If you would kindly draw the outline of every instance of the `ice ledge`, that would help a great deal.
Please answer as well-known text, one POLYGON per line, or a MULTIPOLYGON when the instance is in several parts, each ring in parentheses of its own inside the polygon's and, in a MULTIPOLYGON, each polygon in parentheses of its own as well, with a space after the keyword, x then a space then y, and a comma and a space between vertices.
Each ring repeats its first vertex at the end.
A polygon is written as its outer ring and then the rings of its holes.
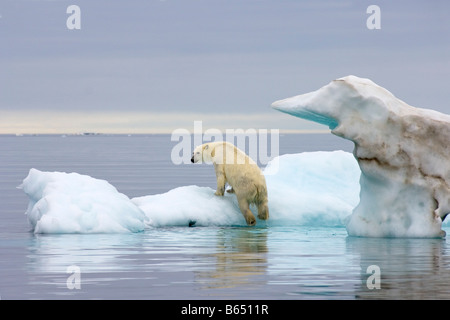
POLYGON ((347 76, 333 81, 327 85, 313 92, 274 102, 271 107, 280 111, 329 126, 333 134, 355 142, 354 154, 362 172, 360 180, 360 201, 354 210, 347 226, 348 235, 380 237, 441 237, 446 235, 441 229, 442 222, 450 211, 450 116, 431 110, 412 107, 395 97, 392 93, 369 80, 353 76, 347 76))

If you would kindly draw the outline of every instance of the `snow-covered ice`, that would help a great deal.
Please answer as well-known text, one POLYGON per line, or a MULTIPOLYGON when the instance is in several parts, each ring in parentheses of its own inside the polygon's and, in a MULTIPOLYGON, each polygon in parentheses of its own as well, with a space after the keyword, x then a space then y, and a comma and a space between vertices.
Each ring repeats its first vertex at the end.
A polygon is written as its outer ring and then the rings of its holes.
MULTIPOLYGON (((277 166, 277 173, 265 175, 268 192, 270 217, 268 221, 257 221, 257 225, 297 225, 320 226, 344 226, 346 219, 359 201, 359 178, 360 172, 356 162, 351 154, 343 151, 333 152, 316 152, 282 155, 272 160, 264 170, 269 171, 271 166, 277 166)), ((180 225, 187 225, 189 221, 196 222, 195 226, 220 225, 247 225, 239 209, 235 195, 226 193, 224 197, 214 196, 215 189, 193 185, 174 189, 166 193, 135 198, 131 200, 144 211, 149 219, 152 226, 180 225)), ((256 217, 257 215, 256 207, 251 207, 256 217)), ((215 171, 211 166, 211 175, 215 171)))
POLYGON ((274 102, 271 106, 280 111, 329 126, 332 133, 355 143, 354 153, 361 170, 360 184, 361 188, 360 201, 354 210, 347 226, 347 230, 350 235, 384 237, 438 237, 446 234, 441 229, 442 221, 450 211, 450 116, 431 110, 412 107, 395 97, 392 93, 369 80, 352 76, 348 76, 334 81, 316 91, 274 102))
POLYGON ((345 226, 346 221, 359 200, 359 185, 360 171, 356 161, 351 153, 340 151, 331 152, 312 152, 281 155, 270 162, 263 172, 269 171, 272 165, 277 166, 276 174, 265 175, 268 191, 270 218, 268 224, 273 225, 335 226, 345 226))
POLYGON ((138 232, 144 230, 146 217, 142 210, 135 206, 126 195, 120 193, 110 184, 104 180, 95 179, 89 176, 76 173, 50 172, 43 172, 32 168, 20 187, 29 196, 29 203, 26 215, 35 233, 109 233, 138 232))
MULTIPOLYGON (((175 188, 166 193, 139 197, 131 199, 120 193, 106 181, 75 173, 42 172, 32 168, 27 178, 23 181, 22 188, 30 199, 27 216, 36 233, 96 233, 136 232, 150 228, 168 226, 247 226, 238 206, 235 195, 226 193, 224 197, 215 196, 212 188, 193 185, 175 188)), ((360 170, 352 154, 343 151, 317 152, 281 155, 269 163, 265 170, 270 170, 270 166, 277 166, 277 173, 265 175, 268 189, 270 217, 269 221, 258 221, 258 225, 275 226, 279 225, 332 226, 343 226, 359 200, 359 182, 360 170)), ((214 175, 213 167, 210 174, 214 175)))

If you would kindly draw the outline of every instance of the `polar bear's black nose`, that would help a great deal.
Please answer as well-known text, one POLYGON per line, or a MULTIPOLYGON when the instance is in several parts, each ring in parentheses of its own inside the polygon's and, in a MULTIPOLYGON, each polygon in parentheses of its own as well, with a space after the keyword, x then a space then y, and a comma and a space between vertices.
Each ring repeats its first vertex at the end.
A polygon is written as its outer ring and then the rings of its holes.
POLYGON ((194 163, 194 157, 192 157, 191 160, 192 163, 194 163))

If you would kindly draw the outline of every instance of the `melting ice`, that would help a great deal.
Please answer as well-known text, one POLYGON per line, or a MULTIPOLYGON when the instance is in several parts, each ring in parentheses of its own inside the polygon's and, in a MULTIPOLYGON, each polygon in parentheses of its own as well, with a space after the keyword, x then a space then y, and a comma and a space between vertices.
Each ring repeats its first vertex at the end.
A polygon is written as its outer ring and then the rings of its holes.
POLYGON ((316 91, 274 102, 272 106, 276 109, 294 116, 314 121, 329 126, 333 133, 355 143, 354 154, 361 170, 361 186, 360 201, 355 209, 347 226, 349 235, 381 237, 439 237, 446 234, 441 229, 442 222, 450 211, 450 168, 449 164, 450 150, 448 143, 450 139, 450 116, 431 110, 412 107, 394 96, 391 92, 379 86, 370 80, 352 76, 348 76, 334 81, 316 91))
MULTIPOLYGON (((31 169, 20 188, 29 196, 29 204, 26 213, 29 221, 35 233, 102 233, 139 232, 149 228, 165 226, 247 226, 238 206, 235 195, 226 193, 224 197, 215 196, 212 188, 193 185, 176 188, 166 193, 134 198, 130 199, 106 181, 75 173, 47 172, 31 169)), ((264 170, 268 190, 270 217, 268 221, 258 221, 258 225, 267 225, 344 226, 353 209, 358 203, 360 170, 356 161, 352 154, 342 151, 316 152, 282 155, 272 160, 264 170)), ((210 174, 215 174, 212 166, 210 174)))

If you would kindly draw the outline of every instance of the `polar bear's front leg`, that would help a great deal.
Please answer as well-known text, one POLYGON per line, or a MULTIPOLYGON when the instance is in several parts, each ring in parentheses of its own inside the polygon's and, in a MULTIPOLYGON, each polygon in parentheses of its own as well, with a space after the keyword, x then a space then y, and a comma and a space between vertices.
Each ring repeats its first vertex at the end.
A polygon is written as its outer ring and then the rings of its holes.
POLYGON ((247 225, 252 226, 253 226, 256 224, 256 220, 253 214, 249 208, 249 204, 247 200, 248 199, 238 197, 238 203, 241 211, 247 223, 247 225))
POLYGON ((225 191, 225 187, 226 181, 224 170, 224 166, 222 165, 215 164, 215 169, 217 181, 217 191, 216 189, 215 195, 219 196, 223 196, 225 191))

